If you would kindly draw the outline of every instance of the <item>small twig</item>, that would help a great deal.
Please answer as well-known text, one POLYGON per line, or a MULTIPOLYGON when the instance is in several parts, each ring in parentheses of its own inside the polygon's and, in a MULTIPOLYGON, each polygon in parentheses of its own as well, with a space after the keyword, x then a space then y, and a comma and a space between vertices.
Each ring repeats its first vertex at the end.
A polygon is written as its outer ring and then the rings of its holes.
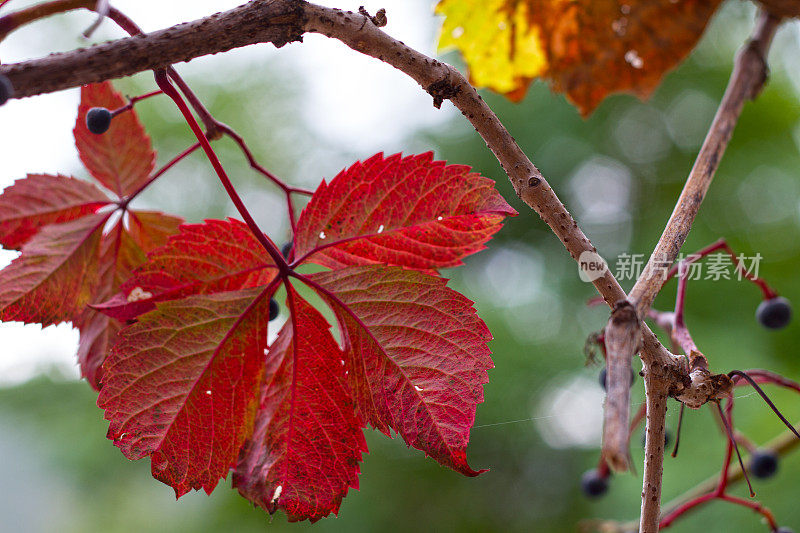
POLYGON ((119 202, 119 207, 123 209, 127 208, 128 204, 141 194, 148 187, 176 164, 200 148, 201 148, 201 144, 197 142, 176 156, 157 171, 135 191, 119 202))
POLYGON ((94 23, 83 32, 83 37, 88 39, 96 30, 102 23, 105 18, 108 14, 109 10, 109 0, 97 0, 94 10, 98 14, 97 18, 94 23))
POLYGON ((746 373, 738 370, 734 370, 727 374, 731 377, 740 377, 746 380, 756 391, 784 424, 800 439, 800 434, 777 408, 768 396, 752 377, 746 373))
POLYGON ((725 93, 703 144, 672 214, 645 268, 630 293, 630 301, 634 303, 640 316, 646 313, 662 286, 668 269, 675 261, 686 239, 733 132, 745 102, 756 97, 766 81, 766 56, 773 37, 781 19, 762 11, 750 42, 739 53, 725 93))

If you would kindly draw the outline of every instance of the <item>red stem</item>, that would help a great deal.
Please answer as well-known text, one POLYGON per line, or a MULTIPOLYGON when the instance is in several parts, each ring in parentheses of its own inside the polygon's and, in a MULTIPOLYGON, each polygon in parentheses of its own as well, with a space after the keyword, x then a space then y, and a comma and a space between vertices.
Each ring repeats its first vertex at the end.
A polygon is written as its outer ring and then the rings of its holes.
POLYGON ((195 135, 217 174, 223 186, 245 222, 255 236, 270 255, 278 268, 281 277, 285 277, 289 270, 287 263, 278 249, 266 236, 260 229, 235 189, 205 134, 180 94, 172 85, 165 70, 155 71, 156 82, 163 92, 171 98, 176 104, 195 135))
POLYGON ((772 531, 778 530, 778 525, 771 511, 763 506, 763 503, 751 501, 727 494, 723 494, 717 497, 724 501, 725 501, 749 508, 763 516, 768 523, 772 531))
MULTIPOLYGON (((174 68, 170 66, 167 70, 168 75, 172 79, 203 121, 208 131, 207 137, 216 138, 218 133, 223 133, 233 139, 240 148, 252 168, 266 177, 283 190, 286 197, 288 213, 293 235, 296 229, 296 222, 295 211, 291 196, 292 193, 313 195, 313 191, 295 187, 289 186, 257 162, 248 146, 242 137, 227 125, 215 119, 197 96, 174 68)), ((110 7, 108 16, 125 31, 131 35, 138 35, 144 33, 134 22, 118 9, 110 7)))
MULTIPOLYGON (((783 376, 767 370, 759 369, 753 369, 745 371, 755 382, 760 384, 764 383, 778 385, 795 391, 800 393, 800 384, 783 376)), ((739 375, 734 375, 732 378, 735 386, 744 386, 750 384, 739 375)))
POLYGON ((135 191, 119 202, 119 208, 126 209, 129 203, 135 199, 138 195, 166 172, 176 164, 201 147, 201 143, 199 141, 175 157, 152 175, 150 178, 135 191))
POLYGON ((723 238, 719 240, 692 254, 671 267, 664 282, 664 283, 676 275, 682 263, 691 264, 712 253, 721 250, 726 251, 733 261, 737 269, 744 278, 759 286, 766 300, 778 296, 777 292, 772 289, 763 279, 754 276, 746 271, 733 250, 723 238))
POLYGON ((131 110, 137 102, 158 95, 163 94, 162 90, 159 90, 137 96, 129 98, 129 103, 117 109, 111 111, 112 117, 114 117, 124 112, 131 110))
POLYGON ((711 492, 689 501, 680 506, 666 516, 662 518, 659 524, 659 530, 667 528, 678 518, 683 514, 693 508, 716 498, 718 496, 713 492, 711 492))

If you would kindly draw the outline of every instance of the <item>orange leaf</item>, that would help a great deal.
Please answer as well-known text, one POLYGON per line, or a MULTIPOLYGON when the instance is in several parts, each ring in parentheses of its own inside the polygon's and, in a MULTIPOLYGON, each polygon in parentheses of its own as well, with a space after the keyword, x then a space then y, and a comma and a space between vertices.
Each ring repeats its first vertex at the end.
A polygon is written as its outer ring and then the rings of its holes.
POLYGON ((586 117, 607 95, 618 92, 630 92, 642 98, 648 97, 657 86, 665 73, 679 64, 695 46, 720 0, 683 0, 677 3, 658 0, 630 0, 624 3, 586 0, 440 0, 436 12, 446 16, 440 39, 440 48, 458 48, 469 66, 472 83, 509 95, 512 100, 521 100, 532 79, 539 77, 550 80, 554 90, 565 93, 586 117))

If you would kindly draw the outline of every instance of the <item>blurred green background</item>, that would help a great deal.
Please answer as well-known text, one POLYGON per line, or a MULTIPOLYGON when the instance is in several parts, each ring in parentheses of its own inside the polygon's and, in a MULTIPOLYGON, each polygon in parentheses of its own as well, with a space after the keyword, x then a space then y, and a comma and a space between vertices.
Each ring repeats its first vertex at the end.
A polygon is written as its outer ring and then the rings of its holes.
MULTIPOLYGON (((338 515, 313 524, 288 524, 282 515, 267 516, 222 483, 211 496, 193 493, 176 502, 171 489, 150 478, 148 461, 128 462, 105 437, 107 426, 88 386, 45 369, 29 381, 0 388, 0 532, 128 532, 397 531, 574 531, 581 520, 596 518, 629 520, 638 516, 642 473, 615 476, 607 496, 589 502, 579 491, 580 474, 597 464, 603 395, 596 378, 601 366, 585 366, 584 341, 606 323, 607 309, 585 307, 594 289, 578 279, 576 266, 539 218, 516 198, 498 163, 466 121, 451 109, 432 121, 428 96, 417 127, 393 131, 397 124, 387 120, 362 136, 386 136, 385 146, 346 146, 335 141, 338 129, 353 126, 304 113, 311 76, 301 76, 292 62, 266 47, 250 67, 225 68, 225 56, 208 57, 180 70, 217 116, 244 135, 262 163, 290 182, 311 186, 376 150, 414 152, 434 150, 437 158, 469 165, 497 181, 500 190, 519 212, 483 251, 444 275, 452 278, 451 286, 469 296, 493 333, 494 368, 479 410, 468 453, 472 467, 492 469, 474 480, 446 470, 403 443, 366 430, 370 451, 363 464, 360 490, 349 492, 338 515)), ((625 95, 611 97, 587 120, 543 83, 536 83, 520 106, 488 93, 483 95, 553 186, 611 266, 619 253, 648 254, 662 231, 724 89, 736 50, 751 31, 754 7, 736 0, 723 6, 695 53, 666 79, 648 103, 625 95)), ((771 58, 771 82, 755 103, 748 104, 684 250, 687 254, 723 236, 744 255, 761 254, 760 274, 783 295, 800 303, 800 40, 796 21, 780 30, 771 58)), ((753 319, 760 293, 753 285, 735 281, 694 281, 688 291, 687 323, 715 371, 764 367, 800 381, 800 319, 781 332, 767 332, 753 319)), ((192 221, 234 214, 206 160, 196 154, 146 193, 139 204, 179 213, 192 221)), ((725 443, 707 407, 685 416, 680 456, 665 462, 664 502, 720 470, 725 443)), ((216 143, 224 163, 268 232, 278 242, 288 238, 281 197, 249 169, 230 142, 216 143)), ((783 458, 776 478, 755 482, 755 490, 782 524, 800 530, 799 491, 800 453, 783 458)), ((136 106, 164 162, 194 141, 168 100, 155 98, 136 106)), ((675 523, 675 532, 768 531, 753 512, 717 501, 675 523)), ((735 412, 737 427, 758 444, 781 433, 781 424, 751 390, 739 389, 735 412)), ((77 30, 88 18, 54 20, 39 27, 39 38, 77 30)), ((800 397, 775 390, 772 398, 790 420, 800 421, 800 397)), ((152 90, 152 77, 141 75, 116 85, 130 94, 152 90)), ((657 299, 656 308, 667 310, 674 306, 674 281, 657 299)), ((331 110, 345 117, 372 113, 368 106, 331 110)), ((632 440, 632 457, 641 466, 640 432, 632 440)), ((675 430, 678 404, 670 404, 668 425, 675 430)), ((423 27, 430 43, 435 41, 433 17, 423 27)), ((636 406, 643 399, 639 377, 633 392, 636 406)), ((294 44, 290 53, 299 58, 304 45, 294 44)), ((69 172, 85 176, 76 161, 69 172)), ((455 55, 443 59, 460 64, 455 55)), ((63 48, 76 46, 74 37, 63 48)))

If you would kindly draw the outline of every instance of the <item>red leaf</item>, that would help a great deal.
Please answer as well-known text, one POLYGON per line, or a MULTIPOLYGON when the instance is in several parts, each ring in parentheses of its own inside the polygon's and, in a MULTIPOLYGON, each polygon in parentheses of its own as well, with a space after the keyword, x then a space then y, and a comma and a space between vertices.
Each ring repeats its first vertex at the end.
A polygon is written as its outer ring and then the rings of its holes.
POLYGON ((113 88, 110 82, 83 86, 81 90, 81 100, 75 127, 73 131, 76 144, 81 160, 92 175, 103 185, 121 197, 132 193, 148 179, 154 168, 156 155, 152 149, 151 142, 133 109, 115 116, 109 130, 101 135, 91 134, 86 125, 86 114, 92 107, 104 107, 112 111, 126 105, 126 101, 113 88))
POLYGON ((470 300, 446 287, 446 280, 420 272, 393 267, 366 266, 319 273, 310 277, 329 294, 319 291, 332 307, 337 317, 345 342, 350 385, 360 414, 376 428, 388 434, 390 428, 399 433, 409 445, 424 451, 442 464, 467 475, 480 474, 467 465, 465 452, 477 405, 483 401, 482 385, 488 381, 487 370, 493 367, 487 343, 491 335, 482 320, 477 316, 470 300))
POLYGON ((380 153, 341 172, 328 185, 323 181, 300 217, 295 243, 295 257, 299 258, 320 246, 330 246, 317 252, 307 260, 332 268, 381 263, 423 270, 430 270, 459 265, 463 257, 481 250, 494 233, 500 229, 503 218, 516 213, 495 190, 493 181, 469 171, 469 167, 434 161, 431 152, 403 158, 398 154, 385 158, 380 153), (348 240, 335 246, 330 245, 336 241, 348 240))
POLYGON ((39 323, 45 326, 71 320, 89 301, 98 278, 97 263, 98 248, 104 223, 109 215, 89 215, 67 223, 46 226, 23 247, 22 254, 3 270, 0 279, 0 321, 21 321, 27 323, 39 323))
POLYGON ((156 310, 140 317, 139 322, 120 331, 121 340, 112 350, 104 364, 103 387, 97 400, 110 424, 108 435, 129 459, 138 459, 150 455, 153 476, 174 488, 178 497, 193 489, 203 489, 210 493, 221 478, 226 476, 242 445, 251 432, 257 405, 267 343, 268 303, 272 291, 259 288, 242 291, 193 296, 183 300, 160 303, 156 310))
POLYGON ((169 237, 177 233, 184 221, 182 218, 169 215, 160 212, 148 211, 129 211, 127 230, 134 242, 136 242, 146 254, 159 247, 166 245, 169 237))
POLYGON ((105 194, 92 183, 74 178, 58 175, 29 174, 27 178, 18 180, 0 194, 0 242, 6 249, 19 249, 44 226, 48 224, 67 222, 95 212, 98 208, 110 202, 105 194))
POLYGON ((183 298, 189 295, 228 291, 265 285, 275 277, 275 270, 271 259, 244 223, 234 219, 225 221, 209 220, 202 224, 181 226, 180 233, 169 239, 168 244, 152 252, 144 265, 121 287, 121 293, 95 308, 110 316, 123 320, 131 319, 152 309, 156 302, 183 298))
MULTIPOLYGON (((169 235, 176 232, 182 220, 162 213, 129 211, 127 229, 119 222, 102 240, 99 260, 100 276, 91 301, 96 302, 106 300, 117 292, 124 281, 129 278, 135 268, 141 265, 146 259, 146 252, 165 243, 169 235)), ((72 322, 81 332, 78 350, 78 359, 82 374, 94 389, 99 389, 102 372, 101 366, 120 329, 118 322, 90 308, 86 308, 72 322)))
POLYGON ((279 507, 284 510, 292 521, 306 519, 314 521, 337 511, 349 487, 358 488, 359 461, 367 448, 361 429, 363 424, 355 414, 345 379, 342 353, 330 333, 330 327, 323 317, 289 286, 287 298, 293 319, 286 324, 269 350, 264 390, 253 436, 243 449, 232 481, 242 495, 273 514, 279 507))

